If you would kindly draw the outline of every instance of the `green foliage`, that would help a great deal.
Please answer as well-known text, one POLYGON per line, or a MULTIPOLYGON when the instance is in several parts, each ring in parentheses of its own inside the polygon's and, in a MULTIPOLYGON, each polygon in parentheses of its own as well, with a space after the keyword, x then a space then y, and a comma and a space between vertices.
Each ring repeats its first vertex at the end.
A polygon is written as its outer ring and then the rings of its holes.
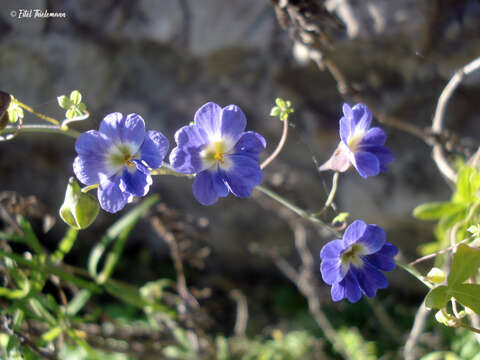
POLYGON ((434 202, 421 205, 414 209, 413 214, 417 218, 425 220, 439 220, 435 230, 435 234, 437 238, 437 242, 422 245, 419 249, 422 254, 427 254, 436 251, 449 244, 450 238, 449 232, 455 224, 459 224, 456 233, 456 237, 457 241, 465 238, 469 236, 468 230, 470 226, 478 223, 480 212, 480 201, 479 197, 480 179, 480 172, 476 169, 468 166, 460 163, 459 167, 456 187, 450 201, 446 202, 434 202))
POLYGON ((12 100, 7 110, 9 122, 11 123, 15 123, 20 120, 24 119, 24 113, 23 109, 19 106, 17 102, 14 101, 14 97, 12 96, 11 95, 12 100))
POLYGON ((480 302, 477 301, 480 297, 480 285, 476 284, 464 284, 465 281, 475 275, 480 265, 480 249, 475 249, 463 244, 458 246, 457 251, 454 257, 452 267, 447 279, 447 286, 438 286, 430 291, 426 298, 426 307, 440 309, 444 308, 449 300, 453 297, 463 305, 480 314, 480 302))
POLYGON ((290 101, 286 101, 282 98, 278 98, 275 100, 276 106, 272 107, 271 111, 270 112, 270 116, 277 117, 282 121, 286 121, 288 118, 290 114, 294 112, 294 108, 292 108, 291 103, 290 101))
POLYGON ((66 119, 73 119, 85 115, 86 111, 86 105, 80 101, 83 99, 81 94, 77 89, 71 92, 69 97, 62 95, 57 98, 58 103, 61 108, 66 110, 66 116, 65 114, 66 119))
POLYGON ((375 343, 365 341, 358 330, 354 328, 343 328, 338 331, 339 336, 343 341, 346 346, 345 350, 352 360, 375 360, 377 359, 375 343))

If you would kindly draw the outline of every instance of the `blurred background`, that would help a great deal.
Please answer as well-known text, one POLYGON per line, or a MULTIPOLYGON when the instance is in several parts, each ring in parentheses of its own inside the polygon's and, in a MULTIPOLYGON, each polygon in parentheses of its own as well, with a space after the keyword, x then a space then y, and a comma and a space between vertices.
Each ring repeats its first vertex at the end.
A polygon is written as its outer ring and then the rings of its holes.
MULTIPOLYGON (((313 17, 329 36, 328 54, 353 85, 375 109, 422 129, 429 128, 439 94, 457 69, 480 55, 480 2, 476 0, 330 0, 326 1, 208 0, 82 0, 4 1, 0 13, 0 88, 40 112, 61 119, 63 114, 55 98, 79 89, 91 115, 89 119, 71 127, 79 131, 97 129, 102 117, 111 112, 138 113, 146 120, 147 128, 163 131, 174 148, 174 131, 193 120, 193 114, 203 104, 211 100, 222 106, 238 104, 248 118, 248 129, 261 133, 267 140, 267 153, 273 151, 282 131, 280 120, 268 116, 276 96, 291 100, 295 109, 290 134, 282 154, 265 170, 263 182, 306 210, 319 211, 328 196, 332 173, 317 171, 317 166, 328 159, 338 143, 338 122, 344 100, 330 71, 321 71, 306 49, 278 21, 275 9, 288 4, 299 9, 326 9, 328 15, 313 11, 313 17), (65 18, 19 18, 11 13, 20 9, 46 9, 67 14, 65 18)), ((288 215, 258 192, 248 199, 226 198, 207 208, 194 201, 190 180, 162 176, 156 177, 150 193, 160 194, 160 204, 153 210, 184 244, 185 277, 212 320, 204 330, 210 334, 233 335, 238 305, 230 291, 238 289, 249 304, 247 334, 251 338, 274 339, 300 330, 315 338, 315 350, 299 358, 337 358, 310 314, 304 295, 279 271, 271 257, 258 255, 258 248, 275 249, 296 268, 300 264, 288 215)), ((411 212, 420 202, 449 199, 451 191, 431 159, 431 148, 420 138, 384 124, 388 136, 387 145, 396 156, 388 172, 366 182, 352 171, 341 175, 335 203, 338 210, 385 228, 388 240, 398 246, 407 261, 415 259, 417 246, 433 240, 432 224, 413 219, 411 212)), ((57 215, 76 154, 73 139, 54 135, 22 134, 12 141, 0 143, 0 190, 35 202, 40 210, 29 213, 43 244, 53 249, 66 228, 57 215), (56 224, 45 232, 41 225, 45 213, 56 219, 56 224)), ((392 286, 380 292, 375 303, 396 326, 391 336, 365 299, 356 304, 331 302, 328 287, 320 281, 318 251, 332 236, 307 225, 305 229, 309 248, 314 257, 315 287, 323 310, 336 329, 369 348, 373 358, 400 359, 401 350, 426 289, 399 268, 387 275, 392 286)), ((175 278, 166 240, 153 231, 149 220, 143 219, 131 234, 114 277, 138 285, 160 278, 175 278)), ((464 81, 448 106, 446 127, 458 137, 462 149, 474 148, 479 132, 480 76, 464 81)), ((67 257, 65 262, 85 268, 87 255, 106 228, 120 216, 101 213, 93 225, 81 233, 73 251, 67 257)), ((422 343, 424 350, 450 347, 449 331, 428 332, 422 343)), ((97 300, 116 310, 116 302, 109 297, 97 300)), ((25 124, 41 122, 26 112, 25 124)))

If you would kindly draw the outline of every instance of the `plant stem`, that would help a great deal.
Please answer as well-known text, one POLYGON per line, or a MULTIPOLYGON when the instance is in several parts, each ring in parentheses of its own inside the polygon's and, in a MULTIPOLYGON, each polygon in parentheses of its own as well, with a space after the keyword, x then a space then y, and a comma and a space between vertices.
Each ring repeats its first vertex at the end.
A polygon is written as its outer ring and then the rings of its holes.
POLYGON ((11 100, 21 107, 40 118, 55 125, 60 126, 60 122, 59 121, 55 119, 45 115, 37 112, 29 106, 19 101, 18 99, 14 98, 11 100))
POLYGON ((272 162, 278 155, 282 149, 286 141, 287 136, 288 132, 288 120, 286 119, 284 120, 283 121, 283 129, 281 138, 276 148, 272 154, 265 160, 264 160, 260 166, 262 170, 272 162))
POLYGON ((24 125, 19 129, 11 126, 7 126, 2 132, 9 133, 13 133, 17 132, 20 133, 46 133, 63 134, 77 139, 80 135, 80 133, 74 130, 62 130, 59 126, 45 125, 24 125))
POLYGON ((430 289, 434 288, 433 287, 433 285, 428 282, 418 271, 411 266, 403 263, 399 261, 396 261, 397 265, 401 267, 406 271, 423 283, 426 286, 430 289))
POLYGON ((280 195, 269 189, 264 187, 265 186, 258 185, 255 189, 261 192, 276 201, 283 205, 303 218, 312 222, 320 225, 324 227, 336 236, 341 238, 341 234, 335 229, 316 217, 304 210, 295 205, 280 195))
POLYGON ((81 189, 82 192, 85 193, 86 193, 91 190, 98 188, 99 184, 94 184, 92 185, 86 186, 81 189))

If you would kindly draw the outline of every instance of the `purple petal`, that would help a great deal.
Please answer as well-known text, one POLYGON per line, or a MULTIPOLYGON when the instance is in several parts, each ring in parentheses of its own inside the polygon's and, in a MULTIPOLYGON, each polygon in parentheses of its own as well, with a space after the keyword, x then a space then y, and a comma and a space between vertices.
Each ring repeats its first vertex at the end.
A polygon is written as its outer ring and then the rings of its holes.
POLYGON ((323 260, 321 264, 321 273, 323 281, 329 285, 331 285, 340 282, 345 276, 348 271, 348 266, 343 266, 339 258, 335 259, 337 260, 331 259, 333 260, 323 260))
POLYGON ((369 129, 363 137, 362 144, 360 145, 382 145, 385 143, 386 139, 387 138, 385 133, 381 128, 377 127, 372 127, 374 128, 369 129))
POLYGON ((352 118, 344 116, 340 119, 339 124, 339 131, 341 139, 345 145, 348 145, 348 140, 351 135, 353 132, 352 118))
MULTIPOLYGON (((372 119, 372 115, 370 111, 366 105, 361 103, 356 105, 352 108, 353 117, 353 121, 355 129, 355 131, 361 131, 366 132, 370 126, 372 119)), ((353 128, 351 132, 352 134, 353 132, 353 128)))
POLYGON ((320 253, 320 257, 322 260, 329 259, 339 259, 341 254, 344 249, 345 251, 345 246, 343 240, 341 239, 336 239, 331 241, 324 245, 320 253))
POLYGON ((234 153, 240 155, 247 155, 253 157, 257 162, 261 152, 266 148, 266 142, 262 135, 252 131, 248 131, 243 133, 238 141, 235 146, 233 150, 234 153))
POLYGON ((332 300, 337 301, 347 298, 350 302, 355 303, 360 299, 362 294, 359 285, 355 276, 349 271, 342 281, 338 283, 333 285, 331 290, 332 300))
POLYGON ((377 289, 387 288, 388 282, 384 275, 378 270, 374 267, 367 263, 364 263, 362 267, 358 268, 351 266, 351 272, 356 276, 359 285, 362 291, 366 296, 371 297, 375 297, 377 289))
POLYGON ((352 109, 349 105, 350 104, 344 103, 342 107, 342 109, 343 113, 346 118, 351 119, 353 118, 353 114, 352 109))
POLYGON ((225 197, 228 193, 228 189, 221 179, 219 172, 216 171, 214 172, 207 170, 201 172, 196 175, 193 184, 193 192, 196 199, 203 205, 210 205, 216 202, 219 197, 225 197))
POLYGON ((355 167, 362 178, 366 178, 370 176, 375 176, 379 174, 380 170, 380 161, 376 156, 369 152, 362 151, 355 153, 355 167))
POLYGON ((188 174, 199 173, 202 169, 203 163, 200 154, 208 139, 206 133, 201 129, 195 125, 191 126, 184 126, 177 131, 175 135, 175 139, 178 145, 170 154, 170 164, 174 170, 181 173, 188 174))
POLYGON ((162 164, 164 158, 167 153, 169 147, 169 143, 166 137, 161 133, 157 131, 148 131, 143 143, 140 149, 141 156, 141 160, 146 162, 150 168, 154 169, 159 168, 162 164))
POLYGON ((116 143, 129 143, 134 145, 134 153, 139 149, 143 142, 145 137, 145 123, 142 117, 137 114, 130 114, 125 117, 123 117, 121 113, 113 113, 106 116, 101 122, 99 130, 101 132, 111 139, 116 143))
POLYGON ((377 252, 384 246, 386 237, 385 232, 383 229, 376 225, 367 225, 366 230, 363 235, 357 243, 362 243, 365 247, 364 255, 369 255, 377 252))
POLYGON ((243 133, 245 129, 247 121, 244 113, 238 106, 234 105, 230 105, 222 109, 221 120, 221 132, 222 138, 226 138, 231 139, 232 143, 236 143, 243 133))
POLYGON ((175 132, 175 141, 179 147, 195 148, 197 149, 207 144, 208 140, 208 136, 204 130, 195 125, 188 126, 184 126, 175 132))
POLYGON ((108 212, 113 213, 117 212, 123 209, 127 202, 130 194, 122 191, 119 186, 120 182, 120 177, 118 176, 111 178, 101 175, 100 178, 100 183, 97 194, 100 205, 104 210, 108 212))
POLYGON ((369 152, 375 156, 376 156, 380 163, 380 170, 382 171, 386 171, 387 169, 387 165, 391 163, 394 159, 393 155, 389 149, 383 146, 368 146, 361 150, 369 152))
POLYGON ((394 245, 390 243, 386 242, 380 251, 377 252, 377 253, 366 256, 364 258, 367 262, 381 270, 386 271, 390 271, 394 269, 396 265, 394 258, 398 252, 398 248, 394 245))
POLYGON ((342 172, 344 172, 350 168, 351 164, 350 160, 349 155, 350 150, 340 142, 337 148, 331 157, 323 164, 319 168, 320 171, 331 170, 342 172))
POLYGON ((367 224, 361 220, 356 220, 351 224, 349 225, 345 231, 343 238, 344 240, 344 247, 346 248, 355 243, 364 235, 367 229, 367 224))
POLYGON ((96 158, 100 161, 104 159, 105 155, 113 144, 105 135, 95 130, 89 130, 79 136, 75 144, 75 149, 77 153, 81 156, 92 158, 90 159, 96 158))
POLYGON ((221 124, 222 110, 220 106, 212 102, 208 102, 198 109, 194 117, 194 121, 195 125, 204 130, 210 139, 215 138, 221 138, 221 124))
POLYGON ((76 176, 80 182, 86 185, 91 185, 100 183, 99 174, 101 173, 105 173, 106 171, 104 164, 104 160, 99 161, 97 158, 93 157, 81 156, 77 156, 74 161, 73 166, 73 170, 76 176))
POLYGON ((147 194, 152 183, 152 179, 148 169, 142 164, 138 160, 134 160, 135 166, 136 164, 136 169, 132 171, 129 167, 125 167, 121 177, 119 185, 121 190, 132 194, 136 196, 143 196, 147 194))
POLYGON ((249 196, 254 188, 256 186, 262 181, 262 172, 258 163, 258 162, 249 156, 241 155, 228 155, 228 158, 232 161, 233 165, 230 169, 224 171, 224 179, 228 185, 230 190, 235 196, 244 198, 249 196))

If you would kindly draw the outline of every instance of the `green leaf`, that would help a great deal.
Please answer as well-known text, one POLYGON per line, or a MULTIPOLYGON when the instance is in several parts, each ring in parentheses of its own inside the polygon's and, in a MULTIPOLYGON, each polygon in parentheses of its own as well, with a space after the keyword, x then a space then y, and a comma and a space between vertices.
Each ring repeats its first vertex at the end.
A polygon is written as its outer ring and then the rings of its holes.
POLYGON ((480 266, 480 249, 475 249, 468 246, 464 244, 458 245, 457 251, 454 257, 452 267, 450 273, 448 277, 448 286, 451 288, 458 284, 462 283, 475 274, 480 266))
POLYGON ((285 108, 286 106, 284 105, 286 105, 284 100, 281 98, 276 98, 275 102, 277 106, 281 108, 285 108))
POLYGON ((341 212, 332 220, 332 224, 338 223, 342 223, 343 222, 347 219, 350 214, 347 212, 341 212))
POLYGON ((419 219, 426 220, 434 220, 438 219, 443 216, 453 214, 458 212, 463 209, 464 209, 465 205, 463 204, 447 202, 433 202, 420 205, 413 210, 413 216, 419 219))
POLYGON ((281 109, 280 108, 275 106, 275 107, 272 108, 270 112, 270 116, 276 117, 280 116, 281 112, 281 109))
POLYGON ((84 306, 90 298, 91 297, 91 293, 90 291, 86 289, 81 289, 75 296, 68 304, 66 308, 66 315, 71 317, 76 315, 84 306))
POLYGON ((130 232, 144 211, 155 204, 158 200, 158 196, 153 195, 147 198, 127 214, 123 216, 108 229, 104 237, 103 235, 102 241, 95 246, 90 253, 88 263, 88 270, 91 276, 97 279, 97 281, 105 281, 111 274, 117 262, 126 240, 130 232), (117 243, 111 253, 108 254, 102 273, 98 275, 97 266, 107 247, 113 240, 118 238, 117 243))
POLYGON ((459 302, 463 305, 468 307, 478 314, 480 314, 480 284, 457 284, 449 288, 449 293, 459 302))
POLYGON ((42 338, 42 340, 46 342, 50 342, 54 340, 60 335, 62 331, 61 327, 57 326, 58 327, 54 327, 43 334, 41 338, 42 338))
POLYGON ((60 107, 64 109, 69 109, 72 104, 72 102, 67 96, 63 95, 58 97, 57 96, 57 101, 60 107))
POLYGON ((448 292, 448 288, 445 286, 439 286, 429 291, 425 299, 425 306, 430 309, 441 309, 445 307, 447 303, 450 298, 448 292))
POLYGON ((81 103, 82 97, 81 93, 77 90, 73 90, 70 95, 70 99, 74 105, 79 105, 81 103))
POLYGON ((66 118, 68 119, 72 119, 76 117, 77 116, 77 112, 75 108, 69 108, 66 112, 66 118))
POLYGON ((474 168, 466 166, 462 166, 458 173, 457 182, 456 187, 457 185, 456 191, 453 197, 453 202, 460 202, 469 203, 473 202, 477 200, 476 191, 480 185, 480 175, 478 171, 474 168))

